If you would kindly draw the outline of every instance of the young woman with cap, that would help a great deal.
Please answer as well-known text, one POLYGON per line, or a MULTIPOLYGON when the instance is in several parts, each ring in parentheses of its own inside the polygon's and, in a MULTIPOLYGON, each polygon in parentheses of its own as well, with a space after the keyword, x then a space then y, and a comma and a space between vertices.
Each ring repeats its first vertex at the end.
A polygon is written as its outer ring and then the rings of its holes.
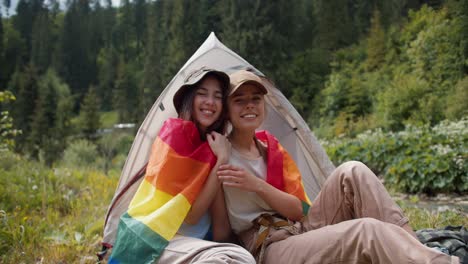
POLYGON ((128 212, 120 218, 119 228, 110 263, 256 263, 251 254, 243 248, 235 244, 212 242, 215 241, 225 241, 230 233, 230 227, 226 212, 222 188, 216 174, 217 168, 228 160, 222 148, 229 144, 223 135, 226 121, 225 104, 229 87, 229 77, 223 72, 205 68, 201 68, 189 74, 172 99, 179 118, 171 118, 165 121, 152 147, 145 176, 129 206, 128 212))
POLYGON ((226 241, 231 232, 226 232, 230 227, 226 212, 223 193, 219 181, 216 176, 216 172, 219 165, 226 163, 228 158, 222 148, 229 143, 223 135, 226 127, 226 100, 229 87, 229 77, 223 72, 204 67, 189 74, 185 80, 184 84, 175 94, 173 100, 179 118, 195 123, 202 141, 206 140, 217 159, 198 196, 193 204, 177 234, 170 242, 161 256, 159 263, 183 263, 187 262, 194 263, 254 263, 252 256, 242 248, 233 244, 212 242, 203 239, 209 238, 214 241, 226 241), (211 238, 209 232, 211 227, 211 238))
POLYGON ((266 132, 255 132, 265 118, 265 103, 264 96, 267 92, 262 79, 249 71, 240 71, 230 75, 231 85, 228 100, 229 119, 233 128, 228 137, 231 144, 225 146, 226 152, 230 152, 229 164, 221 165, 217 173, 223 184, 227 209, 232 229, 243 245, 255 256, 259 263, 439 263, 458 263, 457 258, 446 255, 422 245, 416 238, 401 210, 391 198, 385 188, 374 174, 361 162, 347 162, 338 167, 328 178, 317 198, 311 204, 305 193, 299 172, 293 161, 274 137, 266 132))

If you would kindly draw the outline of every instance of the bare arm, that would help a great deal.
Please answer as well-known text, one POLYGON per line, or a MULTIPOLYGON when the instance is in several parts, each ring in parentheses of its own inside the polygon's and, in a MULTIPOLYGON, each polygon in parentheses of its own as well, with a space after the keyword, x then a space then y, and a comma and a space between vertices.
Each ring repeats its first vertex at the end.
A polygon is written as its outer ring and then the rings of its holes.
POLYGON ((231 242, 233 233, 232 233, 225 203, 223 187, 218 190, 218 191, 210 209, 212 220, 213 240, 219 242, 231 242))
POLYGON ((291 220, 297 221, 302 218, 302 203, 297 197, 277 189, 261 179, 256 177, 243 169, 239 167, 231 165, 221 165, 218 170, 218 176, 225 186, 233 187, 257 193, 270 207, 283 216, 291 220))
POLYGON ((191 225, 195 225, 207 211, 211 205, 218 191, 221 187, 219 181, 216 177, 216 172, 218 168, 221 163, 219 159, 216 164, 211 171, 200 193, 193 204, 190 210, 185 219, 185 222, 191 225))

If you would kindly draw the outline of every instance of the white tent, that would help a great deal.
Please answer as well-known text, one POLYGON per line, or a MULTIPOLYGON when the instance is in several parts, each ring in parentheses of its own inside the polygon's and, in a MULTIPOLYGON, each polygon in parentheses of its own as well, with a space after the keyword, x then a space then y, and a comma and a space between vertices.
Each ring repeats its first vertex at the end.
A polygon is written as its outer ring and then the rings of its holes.
MULTIPOLYGON (((156 137, 164 121, 168 118, 177 116, 172 101, 174 93, 182 84, 188 73, 203 66, 223 71, 229 74, 240 69, 250 69, 262 77, 263 74, 234 52, 228 48, 217 39, 213 32, 209 37, 184 65, 163 91, 150 110, 138 131, 124 166, 116 192, 107 213, 104 230, 103 243, 106 247, 111 247, 115 241, 118 224, 120 216, 127 211, 128 206, 143 177, 153 141, 156 137)), ((325 152, 305 122, 288 100, 272 83, 266 81, 268 92, 266 97, 267 107, 267 117, 261 129, 266 129, 278 138, 280 142, 291 155, 297 164, 302 175, 306 191, 312 200, 316 197, 324 181, 334 168, 325 152)))

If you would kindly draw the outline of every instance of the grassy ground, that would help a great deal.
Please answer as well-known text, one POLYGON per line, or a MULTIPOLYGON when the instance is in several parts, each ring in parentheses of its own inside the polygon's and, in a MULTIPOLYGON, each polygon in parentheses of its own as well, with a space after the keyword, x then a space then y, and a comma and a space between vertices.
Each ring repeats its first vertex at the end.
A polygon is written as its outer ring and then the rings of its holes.
MULTIPOLYGON (((109 176, 99 171, 61 168, 49 169, 35 162, 27 161, 20 157, 9 154, 0 154, 0 263, 96 263, 95 253, 99 250, 105 213, 115 190, 119 176, 117 171, 111 172, 109 176)), ((410 217, 412 226, 416 229, 442 227, 448 225, 461 225, 468 226, 468 218, 463 214, 451 211, 447 211, 440 213, 415 208, 403 201, 399 201, 406 214, 410 217)))
POLYGON ((0 263, 96 263, 95 253, 99 250, 105 213, 110 200, 113 195, 118 179, 117 172, 107 176, 101 172, 90 170, 72 170, 63 168, 49 169, 35 162, 26 161, 16 156, 9 155, 0 157, 0 263))

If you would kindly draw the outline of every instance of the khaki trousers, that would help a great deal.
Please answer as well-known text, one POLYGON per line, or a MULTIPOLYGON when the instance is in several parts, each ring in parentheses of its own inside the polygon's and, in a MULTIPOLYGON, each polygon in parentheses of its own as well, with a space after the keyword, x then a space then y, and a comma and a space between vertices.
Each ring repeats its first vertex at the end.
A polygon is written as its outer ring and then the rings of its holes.
MULTIPOLYGON (((449 256, 425 246, 401 227, 408 222, 398 205, 392 200, 385 188, 372 171, 360 162, 347 162, 338 167, 329 177, 315 200, 302 224, 302 234, 293 236, 285 236, 282 241, 277 234, 270 235, 271 244, 266 248, 264 259, 266 264, 303 263, 385 263, 459 263, 458 258, 449 256)), ((251 231, 249 236, 245 234, 240 238, 247 247, 251 246, 255 238, 251 231)))
POLYGON ((186 264, 190 263, 207 264, 254 264, 255 261, 252 255, 245 249, 237 245, 228 243, 220 243, 203 240, 200 239, 176 235, 169 243, 163 252, 158 262, 162 264, 186 264))

